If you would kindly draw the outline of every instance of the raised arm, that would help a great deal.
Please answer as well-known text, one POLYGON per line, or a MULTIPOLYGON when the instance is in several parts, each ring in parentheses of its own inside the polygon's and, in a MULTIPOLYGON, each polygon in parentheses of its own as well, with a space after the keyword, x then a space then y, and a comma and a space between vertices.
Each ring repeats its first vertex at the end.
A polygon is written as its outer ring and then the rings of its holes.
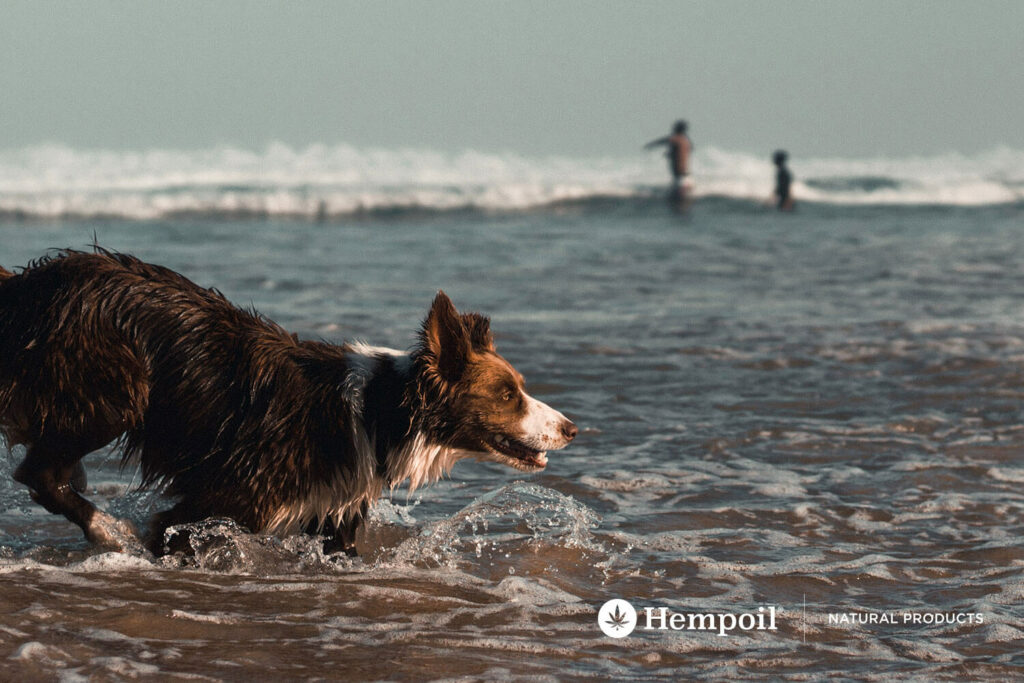
POLYGON ((644 144, 644 149, 651 149, 658 146, 669 145, 671 140, 670 136, 666 136, 655 140, 653 140, 645 145, 644 144))

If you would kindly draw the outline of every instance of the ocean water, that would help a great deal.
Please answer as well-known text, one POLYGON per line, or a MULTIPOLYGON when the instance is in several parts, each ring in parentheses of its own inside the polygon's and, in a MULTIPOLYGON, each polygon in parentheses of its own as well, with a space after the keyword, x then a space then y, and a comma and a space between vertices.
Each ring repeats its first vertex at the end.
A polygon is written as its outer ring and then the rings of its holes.
MULTIPOLYGON (((783 215, 763 207, 772 169, 755 157, 702 150, 693 205, 680 213, 661 198, 663 163, 658 157, 627 163, 321 148, 298 151, 278 146, 264 151, 109 153, 47 148, 0 153, 0 265, 16 268, 54 248, 100 244, 168 266, 305 336, 408 347, 437 289, 444 289, 460 308, 490 314, 499 349, 526 377, 531 393, 572 417, 582 433, 539 474, 527 476, 497 465, 463 461, 447 479, 412 494, 399 488, 374 507, 356 558, 325 556, 311 539, 250 535, 227 520, 207 520, 193 530, 194 553, 160 558, 92 549, 73 525, 41 510, 9 476, 21 454, 0 454, 0 679, 370 679, 374 680, 753 679, 762 677, 949 680, 1014 678, 1024 666, 1024 237, 1024 154, 1005 150, 970 159, 793 162, 799 211, 783 215), (619 639, 602 634, 597 611, 617 597, 639 612, 635 631, 619 639), (718 629, 648 628, 648 607, 656 628, 659 614, 718 615, 718 629), (771 613, 775 629, 724 628, 730 618, 771 613)), ((88 456, 92 500, 139 525, 167 502, 156 492, 135 490, 137 474, 108 449, 88 456)))

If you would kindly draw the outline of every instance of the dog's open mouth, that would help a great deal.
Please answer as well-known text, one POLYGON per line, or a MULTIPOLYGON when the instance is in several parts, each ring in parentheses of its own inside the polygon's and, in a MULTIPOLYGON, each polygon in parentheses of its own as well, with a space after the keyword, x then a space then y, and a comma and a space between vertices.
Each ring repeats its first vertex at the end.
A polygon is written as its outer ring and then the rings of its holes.
POLYGON ((535 471, 543 469, 547 464, 546 452, 533 449, 519 441, 504 435, 497 434, 489 437, 485 443, 489 450, 494 454, 500 456, 502 462, 518 469, 526 471, 535 471))

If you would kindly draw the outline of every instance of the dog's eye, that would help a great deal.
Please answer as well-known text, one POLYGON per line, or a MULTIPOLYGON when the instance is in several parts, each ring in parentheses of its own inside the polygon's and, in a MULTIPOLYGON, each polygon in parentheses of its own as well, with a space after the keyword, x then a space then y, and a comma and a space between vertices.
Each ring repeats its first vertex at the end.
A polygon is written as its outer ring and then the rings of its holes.
POLYGON ((511 401, 514 397, 513 391, 509 390, 505 390, 501 396, 501 400, 505 402, 511 401))

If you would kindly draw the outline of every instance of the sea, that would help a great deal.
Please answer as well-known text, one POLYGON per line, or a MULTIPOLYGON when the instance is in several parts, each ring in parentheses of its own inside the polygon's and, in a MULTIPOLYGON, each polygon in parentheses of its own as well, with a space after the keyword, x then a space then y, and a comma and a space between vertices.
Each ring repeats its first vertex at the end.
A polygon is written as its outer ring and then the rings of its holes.
MULTIPOLYGON (((109 151, 47 146, 0 151, 0 265, 16 270, 53 249, 101 246, 165 265, 306 337, 409 348, 437 290, 445 290, 460 309, 490 315, 499 351, 523 373, 531 393, 576 421, 580 436, 533 476, 493 464, 465 461, 432 487, 390 490, 372 510, 355 558, 325 554, 315 538, 254 535, 226 518, 193 524, 189 551, 162 557, 90 548, 76 527, 38 507, 10 476, 23 452, 0 450, 0 680, 488 680, 1011 680, 1024 670, 1024 150, 915 158, 791 159, 797 209, 783 214, 766 204, 774 178, 768 156, 698 147, 691 194, 684 206, 666 200, 666 162, 658 156, 578 159, 495 153, 272 145, 263 149, 109 151)), ((109 447, 88 456, 89 496, 100 507, 143 528, 150 514, 171 504, 158 490, 139 490, 139 472, 109 447)))

